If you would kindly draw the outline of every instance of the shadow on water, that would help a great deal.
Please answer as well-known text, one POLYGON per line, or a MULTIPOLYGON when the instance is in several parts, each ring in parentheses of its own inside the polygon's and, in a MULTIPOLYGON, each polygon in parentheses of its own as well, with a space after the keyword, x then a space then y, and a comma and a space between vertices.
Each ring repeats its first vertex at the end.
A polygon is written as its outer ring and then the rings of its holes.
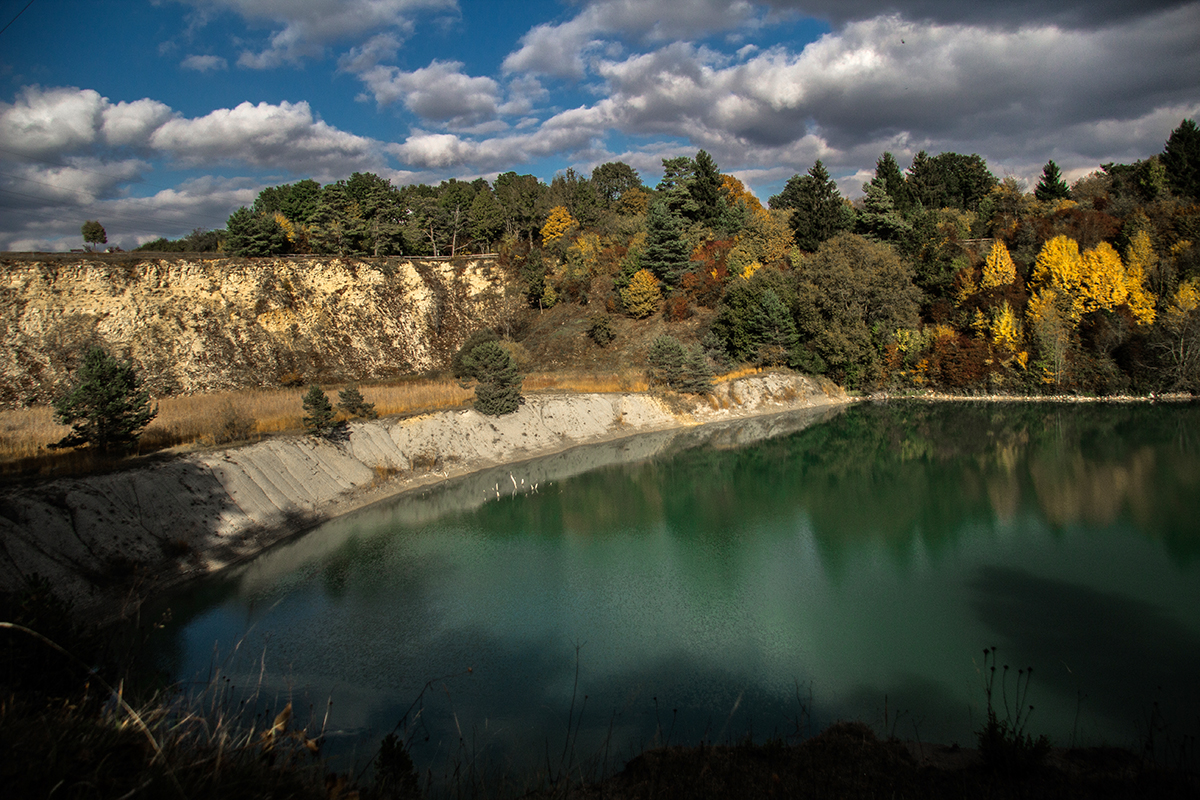
POLYGON ((1010 664, 1014 670, 1033 665, 1036 669, 1035 684, 1070 699, 1082 691, 1089 709, 1096 709, 1118 723, 1141 720, 1141 735, 1147 735, 1152 712, 1162 716, 1154 722, 1170 725, 1175 735, 1200 735, 1200 637, 1151 603, 1062 581, 1044 578, 1011 567, 981 566, 971 584, 974 611, 985 624, 1004 639, 999 649, 1001 662, 1010 664))

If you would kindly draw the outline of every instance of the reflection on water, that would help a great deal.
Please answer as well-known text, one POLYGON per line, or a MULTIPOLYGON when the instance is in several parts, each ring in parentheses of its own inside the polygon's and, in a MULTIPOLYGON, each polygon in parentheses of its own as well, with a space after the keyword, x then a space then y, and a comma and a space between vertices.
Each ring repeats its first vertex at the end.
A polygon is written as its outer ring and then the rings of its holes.
POLYGON ((991 644, 1015 666, 1035 666, 1033 728, 1059 741, 1135 741, 1154 702, 1173 736, 1200 730, 1200 699, 1193 679, 1200 667, 1200 420, 1197 406, 911 403, 863 404, 814 424, 811 414, 688 433, 651 435, 480 475, 332 523, 172 602, 176 622, 156 653, 159 665, 180 679, 221 669, 243 685, 261 682, 267 694, 331 709, 344 749, 365 752, 420 698, 412 732, 420 760, 455 757, 464 745, 521 768, 544 761, 547 745, 562 748, 573 697, 580 753, 625 753, 652 744, 803 733, 837 718, 859 718, 899 736, 969 743, 982 715, 978 655, 991 644))

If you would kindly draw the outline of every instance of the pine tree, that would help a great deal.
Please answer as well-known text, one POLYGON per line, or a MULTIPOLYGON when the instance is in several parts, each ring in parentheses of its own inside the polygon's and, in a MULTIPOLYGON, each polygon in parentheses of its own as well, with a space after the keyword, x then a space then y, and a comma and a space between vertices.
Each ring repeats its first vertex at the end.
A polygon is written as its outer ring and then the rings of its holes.
POLYGON ((673 389, 678 386, 684 373, 684 367, 687 355, 683 346, 674 336, 663 335, 656 338, 652 343, 647 355, 648 371, 648 378, 652 384, 663 385, 673 389))
POLYGON ((306 429, 314 435, 324 435, 333 429, 334 409, 328 398, 318 385, 312 384, 309 388, 302 401, 305 414, 302 421, 306 429))
POLYGON ((521 390, 523 379, 510 354, 496 341, 487 341, 475 347, 463 361, 469 376, 476 380, 474 408, 481 413, 492 416, 499 416, 514 412, 518 409, 522 401, 521 390))
POLYGON ((72 432, 54 446, 59 447, 86 445, 106 451, 123 448, 135 442, 139 434, 157 414, 157 407, 151 407, 148 390, 142 388, 139 378, 131 364, 120 362, 100 347, 93 347, 85 354, 83 362, 76 375, 74 387, 54 404, 57 418, 61 423, 72 426, 72 432))
POLYGON ((687 189, 696 207, 694 219, 711 227, 720 216, 722 208, 721 201, 722 178, 715 160, 704 150, 700 150, 694 160, 694 175, 687 189))
POLYGON ((790 207, 792 211, 790 221, 796 245, 802 250, 815 253, 821 243, 850 228, 854 213, 845 204, 834 182, 819 159, 805 176, 792 176, 781 195, 771 199, 771 208, 790 207))
POLYGON ((1167 181, 1173 191, 1180 196, 1200 199, 1200 129, 1193 119, 1185 119, 1171 134, 1159 160, 1165 171, 1167 181))
POLYGON ((369 419, 375 419, 377 415, 375 409, 374 404, 366 402, 357 385, 351 384, 339 392, 339 400, 338 407, 350 417, 359 417, 369 419))
POLYGON ((1034 191, 1036 199, 1043 202, 1049 202, 1070 198, 1070 189, 1061 176, 1059 168, 1054 161, 1050 160, 1044 167, 1042 176, 1034 191))
POLYGON ((652 204, 646 218, 647 233, 646 244, 641 256, 641 267, 651 271, 655 277, 669 288, 673 288, 690 265, 688 246, 683 237, 682 223, 662 202, 652 204))

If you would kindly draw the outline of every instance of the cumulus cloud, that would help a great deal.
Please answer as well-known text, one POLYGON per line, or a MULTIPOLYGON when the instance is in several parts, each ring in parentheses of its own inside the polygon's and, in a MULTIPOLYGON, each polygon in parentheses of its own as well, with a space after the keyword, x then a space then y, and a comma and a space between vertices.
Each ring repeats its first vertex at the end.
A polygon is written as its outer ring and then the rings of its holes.
POLYGON ((181 66, 186 69, 199 72, 218 71, 224 70, 228 68, 228 61, 224 58, 212 55, 189 55, 181 62, 181 66))
POLYGON ((774 9, 827 19, 837 23, 866 20, 899 12, 907 19, 923 22, 980 24, 992 27, 1020 27, 1028 25, 1052 24, 1064 27, 1088 29, 1104 27, 1138 17, 1183 7, 1194 0, 1065 0, 1051 4, 1040 0, 976 0, 967 4, 956 0, 906 0, 902 4, 892 0, 764 0, 774 9))
POLYGON ((0 204, 5 220, 0 226, 0 247, 65 249, 78 246, 78 227, 84 219, 104 219, 112 245, 137 246, 133 237, 181 236, 195 227, 219 228, 236 205, 252 202, 263 180, 246 176, 204 178, 165 188, 149 198, 132 196, 148 176, 165 167, 219 167, 282 176, 288 174, 329 182, 357 171, 386 171, 387 164, 381 143, 337 129, 316 117, 307 103, 243 104, 231 109, 219 109, 199 118, 185 118, 161 102, 149 99, 114 103, 93 90, 70 87, 25 87, 11 104, 0 103, 0 204), (122 230, 127 239, 113 238, 122 230))
POLYGON ((170 154, 182 163, 196 165, 235 162, 254 167, 282 168, 299 174, 322 175, 333 173, 342 175, 377 164, 376 147, 372 140, 341 131, 315 118, 307 102, 289 103, 285 101, 279 104, 245 102, 232 109, 218 109, 203 117, 191 119, 174 118, 156 130, 149 141, 155 149, 170 154))
POLYGON ((377 31, 389 31, 402 38, 412 34, 415 16, 427 12, 456 12, 458 0, 296 0, 289 2, 274 0, 182 0, 194 6, 203 14, 211 14, 216 11, 229 11, 256 25, 265 24, 273 28, 265 48, 245 50, 238 59, 239 66, 257 69, 276 67, 286 63, 298 63, 309 57, 320 55, 329 44, 353 40, 377 31))
POLYGON ((0 229, 0 250, 65 250, 81 247, 80 227, 84 219, 99 219, 105 227, 109 245, 129 249, 159 237, 178 238, 197 228, 211 229, 222 227, 232 208, 252 203, 262 187, 259 183, 244 179, 201 177, 145 197, 121 197, 92 201, 69 197, 40 209, 0 229))
POLYGON ((578 15, 563 23, 538 25, 524 35, 517 50, 507 56, 503 65, 505 71, 573 78, 583 77, 587 60, 604 49, 604 37, 615 36, 641 42, 701 38, 713 33, 753 27, 762 15, 752 3, 742 0, 730 3, 719 0, 661 0, 652 4, 636 0, 600 0, 590 4, 578 15))
MULTIPOLYGON (((674 43, 652 52, 595 65, 607 84, 607 96, 596 106, 616 129, 629 134, 682 136, 745 164, 753 157, 784 156, 810 136, 836 144, 846 154, 887 141, 938 150, 965 144, 969 152, 982 149, 1016 160, 1045 150, 1045 137, 1060 137, 1063 126, 1134 120, 1158 107, 1195 102, 1194 74, 1200 65, 1196 31, 1200 31, 1200 7, 1194 6, 1115 28, 1098 31, 1070 31, 1051 25, 1006 31, 975 26, 917 23, 893 16, 852 23, 795 53, 779 46, 734 63, 692 44, 674 43)), ((1104 154, 1104 144, 1083 139, 1075 144, 1081 154, 1104 154)))
POLYGON ((467 76, 462 70, 462 62, 445 62, 435 60, 427 67, 408 72, 402 71, 395 67, 375 66, 363 72, 360 76, 377 103, 382 106, 402 102, 404 106, 424 120, 459 127, 476 125, 495 116, 498 109, 499 84, 491 78, 467 76))

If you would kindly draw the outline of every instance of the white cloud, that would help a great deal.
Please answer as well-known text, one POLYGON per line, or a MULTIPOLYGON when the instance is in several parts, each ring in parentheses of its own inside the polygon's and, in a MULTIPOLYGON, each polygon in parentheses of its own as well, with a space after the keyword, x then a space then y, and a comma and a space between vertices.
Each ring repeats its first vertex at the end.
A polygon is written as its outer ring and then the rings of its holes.
POLYGON ((457 0, 181 0, 194 6, 205 16, 217 11, 229 11, 256 25, 265 24, 273 28, 267 45, 261 49, 244 51, 238 59, 239 66, 257 69, 277 67, 285 63, 297 64, 307 58, 320 55, 329 44, 354 40, 377 31, 387 31, 403 39, 412 34, 416 15, 428 12, 457 12, 457 0))
POLYGON ((975 0, 966 4, 960 0, 906 0, 902 5, 893 0, 762 0, 768 5, 776 9, 827 19, 837 23, 865 20, 898 12, 908 19, 923 22, 979 24, 994 27, 1014 28, 1029 25, 1052 24, 1059 27, 1082 29, 1093 29, 1105 27, 1134 18, 1183 7, 1194 0, 1067 0, 1051 3, 1040 0, 975 0))
POLYGON ((254 167, 281 168, 300 174, 313 176, 335 174, 342 176, 357 169, 365 169, 379 164, 377 146, 372 140, 341 131, 315 118, 307 102, 285 103, 243 103, 232 109, 218 109, 203 117, 191 119, 174 118, 158 128, 149 140, 154 149, 170 154, 183 163, 194 165, 234 162, 254 167))
POLYGON ((96 141, 106 101, 98 92, 68 87, 45 89, 35 86, 22 88, 13 104, 0 103, 0 141, 4 142, 6 148, 24 155, 34 155, 79 150, 96 141))
POLYGON ((651 4, 640 0, 600 0, 591 3, 575 17, 563 23, 537 25, 522 37, 519 48, 504 60, 504 71, 576 78, 582 77, 589 59, 604 49, 606 37, 615 36, 641 42, 648 42, 703 37, 713 33, 754 27, 759 23, 760 13, 753 3, 742 0, 723 2, 719 0, 660 0, 651 4))
POLYGON ((183 68, 199 72, 218 71, 226 70, 228 67, 228 61, 222 57, 211 55, 189 55, 180 63, 183 68))
POLYGON ((485 77, 471 77, 462 72, 462 62, 444 62, 435 60, 427 67, 410 72, 404 72, 395 67, 375 66, 360 75, 377 104, 384 106, 399 102, 426 121, 449 124, 452 128, 475 125, 495 117, 498 109, 499 86, 493 79, 485 77))

